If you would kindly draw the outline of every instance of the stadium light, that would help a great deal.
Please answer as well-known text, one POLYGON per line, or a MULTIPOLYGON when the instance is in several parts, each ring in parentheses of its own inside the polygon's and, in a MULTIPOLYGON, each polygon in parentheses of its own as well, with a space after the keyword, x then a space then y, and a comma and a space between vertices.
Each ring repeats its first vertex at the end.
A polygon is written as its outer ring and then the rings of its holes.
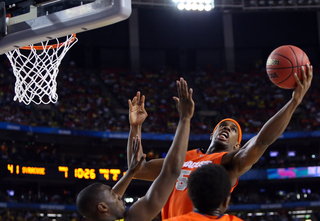
POLYGON ((124 198, 124 201, 127 203, 133 203, 134 201, 135 200, 131 197, 127 197, 129 198, 124 198))
POLYGON ((178 6, 176 7, 180 10, 186 10, 201 11, 206 10, 204 11, 209 11, 214 8, 214 0, 171 0, 178 6))
POLYGON ((191 11, 192 5, 189 3, 188 3, 185 5, 185 9, 189 11, 190 9, 191 11))

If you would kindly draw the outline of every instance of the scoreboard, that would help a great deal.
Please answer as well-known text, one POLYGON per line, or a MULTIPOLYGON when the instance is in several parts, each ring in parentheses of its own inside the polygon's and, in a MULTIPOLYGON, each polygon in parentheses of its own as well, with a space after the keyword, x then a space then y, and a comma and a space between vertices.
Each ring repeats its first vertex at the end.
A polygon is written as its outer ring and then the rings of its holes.
POLYGON ((2 177, 9 177, 42 178, 47 179, 70 180, 85 180, 108 181, 118 181, 125 173, 125 171, 118 168, 110 168, 88 167, 82 167, 68 166, 58 165, 54 166, 52 165, 46 166, 42 166, 26 164, 2 163, 0 163, 0 170, 2 177))

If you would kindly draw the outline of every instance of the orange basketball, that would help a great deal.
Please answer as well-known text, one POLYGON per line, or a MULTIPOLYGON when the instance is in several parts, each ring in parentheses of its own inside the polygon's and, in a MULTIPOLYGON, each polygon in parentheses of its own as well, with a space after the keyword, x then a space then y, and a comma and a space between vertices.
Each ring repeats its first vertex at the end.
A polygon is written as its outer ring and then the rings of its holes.
POLYGON ((297 47, 292 45, 285 45, 279 47, 272 51, 267 60, 266 66, 266 70, 269 78, 274 84, 281 88, 286 89, 294 89, 296 86, 296 82, 294 78, 294 73, 297 73, 299 79, 302 80, 302 76, 301 67, 308 63, 310 64, 308 57, 304 51, 297 47))

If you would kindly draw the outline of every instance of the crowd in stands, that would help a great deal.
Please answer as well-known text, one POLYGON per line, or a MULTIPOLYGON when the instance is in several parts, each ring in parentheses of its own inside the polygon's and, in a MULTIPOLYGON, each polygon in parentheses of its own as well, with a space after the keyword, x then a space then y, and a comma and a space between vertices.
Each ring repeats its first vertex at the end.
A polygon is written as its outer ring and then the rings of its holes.
MULTIPOLYGON (((292 192, 294 191, 286 191, 286 187, 279 187, 272 190, 267 190, 262 188, 258 191, 253 191, 254 188, 248 189, 250 188, 237 187, 238 189, 231 195, 232 199, 230 205, 253 204, 274 204, 294 202, 309 201, 320 201, 320 193, 317 188, 313 188, 313 190, 309 189, 303 189, 300 191, 292 192)), ((279 185, 280 183, 282 181, 279 181, 279 185)))
POLYGON ((54 204, 71 205, 75 204, 75 200, 76 198, 75 193, 71 194, 71 190, 67 188, 60 188, 56 187, 57 188, 42 190, 39 194, 37 188, 17 187, 10 187, 5 190, 5 187, 1 187, 0 192, 0 202, 26 203, 33 203, 50 204, 54 204))
MULTIPOLYGON (((278 88, 270 81, 264 71, 259 69, 254 69, 245 73, 239 72, 227 73, 222 70, 213 70, 209 69, 190 73, 179 73, 178 71, 162 68, 155 70, 143 70, 139 73, 132 73, 128 70, 120 69, 82 70, 73 62, 67 65, 61 65, 57 79, 58 85, 57 91, 59 98, 57 104, 43 105, 25 105, 13 100, 14 94, 14 78, 9 61, 4 61, 0 68, 0 121, 17 123, 27 125, 68 128, 87 130, 128 132, 129 128, 127 116, 128 99, 132 99, 138 90, 146 96, 146 109, 149 115, 143 127, 144 132, 155 133, 174 133, 178 116, 172 96, 177 94, 175 81, 181 77, 186 78, 190 86, 194 88, 194 95, 197 104, 191 132, 197 134, 206 134, 211 132, 213 127, 221 118, 230 117, 237 119, 244 129, 244 133, 257 133, 265 122, 272 116, 290 99, 291 91, 278 88), (216 117, 210 117, 201 115, 198 111, 215 111, 216 117)), ((320 126, 320 114, 317 110, 320 105, 320 100, 317 95, 319 91, 317 85, 320 79, 317 74, 319 70, 315 70, 313 83, 303 102, 296 112, 289 126, 286 131, 309 131, 318 130, 320 126)))
POLYGON ((276 113, 284 104, 288 100, 285 96, 284 91, 274 86, 264 74, 256 71, 252 71, 248 73, 237 73, 228 74, 221 70, 217 71, 201 71, 193 73, 193 78, 206 103, 209 110, 215 110, 221 113, 225 117, 229 116, 239 121, 242 125, 245 133, 255 133, 260 130, 264 123, 276 113))
MULTIPOLYGON (((45 144, 36 144, 33 142, 28 142, 25 144, 22 142, 7 143, 3 142, 0 146, 0 162, 17 163, 28 163, 42 165, 58 165, 79 166, 83 167, 87 166, 102 167, 106 167, 110 168, 115 167, 120 168, 125 170, 127 167, 127 158, 126 150, 122 149, 118 149, 105 151, 100 154, 94 155, 86 154, 85 152, 69 153, 63 151, 64 147, 57 147, 53 144, 43 145, 45 144)), ((67 149, 68 145, 65 145, 67 149)))
POLYGON ((102 79, 106 86, 114 96, 122 105, 124 109, 128 109, 127 103, 129 98, 131 100, 138 90, 139 91, 146 96, 146 101, 145 106, 149 116, 142 129, 146 132, 167 133, 172 133, 175 131, 178 114, 175 108, 175 103, 172 99, 173 95, 177 95, 175 82, 181 77, 177 71, 169 70, 160 70, 156 72, 148 71, 144 71, 140 73, 133 74, 126 70, 110 70, 106 69, 100 71, 100 78, 102 79))

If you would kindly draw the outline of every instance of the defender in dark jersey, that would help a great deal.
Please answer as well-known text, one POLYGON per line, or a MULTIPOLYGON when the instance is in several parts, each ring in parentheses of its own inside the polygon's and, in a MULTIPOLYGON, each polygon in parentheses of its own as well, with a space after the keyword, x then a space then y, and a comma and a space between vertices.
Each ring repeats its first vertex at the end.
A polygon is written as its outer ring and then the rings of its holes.
POLYGON ((141 168, 141 164, 145 156, 137 156, 141 149, 141 143, 138 135, 131 139, 134 141, 129 145, 133 156, 129 165, 127 173, 119 180, 113 188, 101 183, 95 183, 83 189, 77 196, 76 204, 79 212, 89 220, 104 221, 122 219, 129 221, 150 221, 158 214, 166 202, 173 188, 178 177, 187 152, 190 129, 190 122, 194 112, 194 102, 192 96, 192 89, 188 89, 186 81, 182 77, 177 83, 178 97, 174 97, 175 103, 180 116, 174 139, 167 155, 163 163, 163 167, 159 175, 152 184, 146 194, 137 201, 127 211, 123 199, 121 199, 132 178, 141 168))

